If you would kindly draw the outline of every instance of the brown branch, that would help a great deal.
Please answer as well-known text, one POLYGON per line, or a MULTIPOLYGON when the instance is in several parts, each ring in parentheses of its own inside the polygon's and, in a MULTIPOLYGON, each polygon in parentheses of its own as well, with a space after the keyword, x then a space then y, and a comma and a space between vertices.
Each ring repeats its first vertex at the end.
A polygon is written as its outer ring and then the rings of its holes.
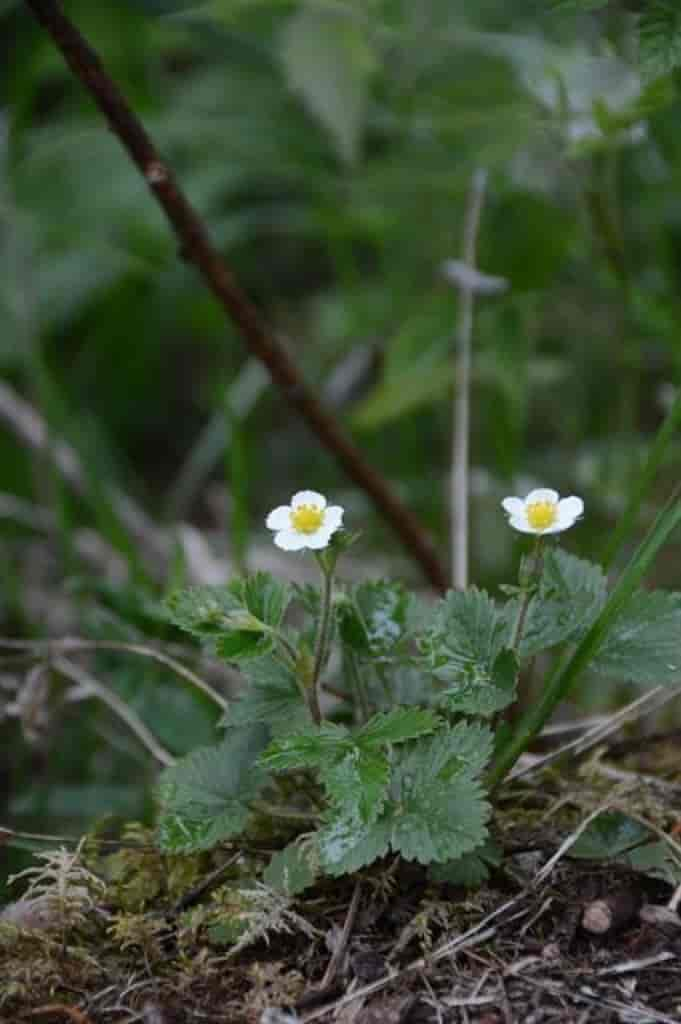
POLYGON ((97 54, 61 10, 57 0, 26 0, 26 4, 51 37, 75 76, 79 79, 109 122, 110 127, 142 174, 165 213, 179 241, 182 257, 195 264, 205 282, 238 328, 252 353, 263 362, 286 399, 301 415, 321 443, 333 454, 352 480, 371 497, 377 509, 392 526, 433 585, 442 591, 447 587, 446 577, 430 541, 415 518, 364 458, 333 417, 327 413, 303 379, 283 346, 238 284, 210 237, 203 222, 188 200, 144 128, 104 68, 97 54))

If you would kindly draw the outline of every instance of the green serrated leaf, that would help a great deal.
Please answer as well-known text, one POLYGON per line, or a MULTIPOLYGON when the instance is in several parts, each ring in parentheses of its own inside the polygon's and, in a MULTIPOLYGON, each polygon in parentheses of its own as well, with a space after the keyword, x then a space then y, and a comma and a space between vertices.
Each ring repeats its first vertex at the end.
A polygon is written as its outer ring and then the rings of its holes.
POLYGON ((589 666, 590 670, 612 678, 644 685, 676 684, 681 678, 681 594, 661 591, 638 591, 619 613, 589 666))
POLYGON ((244 666, 242 672, 245 679, 244 692, 239 698, 231 702, 220 724, 225 728, 242 727, 262 722, 269 726, 275 736, 284 731, 289 732, 302 729, 311 723, 308 707, 303 699, 293 669, 271 656, 265 656, 244 666))
POLYGON ((161 811, 158 826, 159 843, 162 850, 171 853, 184 853, 211 848, 221 841, 238 834, 242 831, 249 816, 248 801, 255 797, 266 781, 266 774, 256 766, 256 759, 267 742, 267 729, 259 725, 236 732, 232 730, 219 745, 198 749, 163 772, 158 788, 161 811))
POLYGON ((273 643, 270 631, 279 628, 290 599, 290 588, 276 580, 267 573, 258 572, 248 577, 235 579, 222 586, 195 586, 172 593, 166 600, 165 605, 173 622, 181 628, 199 637, 212 640, 219 655, 229 661, 262 656, 270 651, 273 643))
POLYGON ((464 775, 446 781, 432 782, 425 788, 411 782, 410 777, 397 774, 397 786, 402 788, 400 814, 394 818, 391 839, 392 848, 405 858, 425 864, 457 858, 479 845, 487 836, 486 824, 491 812, 481 783, 464 775))
POLYGON ((384 856, 389 853, 392 827, 391 819, 387 815, 372 824, 361 824, 356 817, 337 817, 318 833, 318 839, 321 865, 324 871, 334 877, 348 873, 352 873, 384 856))
POLYGON ((267 770, 276 772, 314 767, 332 763, 352 749, 353 745, 348 730, 343 726, 326 722, 320 728, 282 737, 273 741, 260 757, 259 762, 267 770))
POLYGON ((229 586, 224 586, 194 586, 171 593, 165 600, 165 606, 173 622, 185 631, 201 637, 218 637, 226 628, 231 616, 243 609, 241 602, 229 586))
POLYGON ((362 748, 379 746, 385 744, 398 744, 432 733, 441 725, 441 721, 433 711, 399 707, 389 712, 377 714, 371 719, 355 734, 354 739, 362 748))
POLYGON ((482 726, 459 723, 455 728, 443 730, 435 736, 420 739, 408 747, 397 749, 388 797, 380 814, 373 822, 362 821, 358 814, 341 813, 340 817, 329 812, 329 824, 319 832, 320 858, 324 870, 333 876, 356 870, 391 850, 409 859, 425 863, 455 859, 476 848, 485 840, 490 809, 478 776, 490 756, 492 744, 492 733, 482 726))
POLYGON ((518 671, 518 661, 514 651, 505 648, 495 659, 491 672, 473 673, 453 686, 448 688, 437 696, 437 705, 451 713, 485 717, 490 717, 510 705, 515 700, 518 671))
POLYGON ((362 750, 355 748, 349 752, 340 760, 321 770, 321 779, 328 797, 338 814, 353 816, 358 815, 362 822, 370 823, 376 820, 384 805, 390 780, 390 764, 388 758, 378 750, 362 750))
POLYGON ((341 637, 357 654, 374 658, 389 657, 406 637, 410 600, 410 596, 402 584, 384 580, 363 582, 354 588, 351 595, 339 608, 341 637))
POLYGON ((452 591, 434 608, 433 625, 422 641, 422 649, 437 677, 446 681, 465 679, 473 672, 490 674, 492 665, 506 643, 508 630, 506 622, 495 604, 486 592, 472 587, 465 591, 452 591))
POLYGON ((508 609, 499 609, 486 592, 473 587, 464 592, 450 592, 436 609, 434 623, 421 642, 421 649, 435 678, 446 684, 446 689, 434 698, 439 705, 454 713, 489 716, 507 706, 513 699, 517 668, 512 652, 503 653, 511 632, 508 609))
POLYGON ((273 647, 273 641, 271 636, 261 631, 259 633, 252 630, 235 630, 218 638, 215 643, 215 652, 226 661, 236 661, 261 657, 270 652, 273 647))
POLYGON ((455 860, 431 865, 428 873, 430 878, 436 882, 460 886, 470 889, 478 888, 490 878, 490 868, 499 866, 502 861, 502 849, 493 841, 489 839, 473 852, 466 854, 455 860))
MULTIPOLYGON (((569 554, 558 548, 545 553, 543 571, 538 593, 530 600, 519 650, 521 660, 528 660, 540 652, 582 635, 591 625, 599 613, 607 597, 605 576, 599 566, 569 554)), ((506 611, 509 623, 515 622, 518 613, 519 601, 513 601, 508 604, 506 611)))
POLYGON ((423 740, 406 750, 402 757, 401 764, 405 772, 417 773, 425 781, 432 778, 446 780, 462 774, 470 778, 480 775, 491 756, 493 745, 493 734, 487 726, 480 723, 462 722, 443 730, 434 736, 423 740))
POLYGON ((269 887, 290 896, 294 896, 302 892, 316 881, 319 870, 319 857, 316 842, 307 840, 292 842, 281 851, 274 853, 263 874, 263 881, 269 887))
POLYGON ((257 619, 274 628, 278 628, 281 624, 291 598, 290 586, 274 578, 268 573, 259 571, 236 581, 235 590, 241 597, 244 607, 257 619))

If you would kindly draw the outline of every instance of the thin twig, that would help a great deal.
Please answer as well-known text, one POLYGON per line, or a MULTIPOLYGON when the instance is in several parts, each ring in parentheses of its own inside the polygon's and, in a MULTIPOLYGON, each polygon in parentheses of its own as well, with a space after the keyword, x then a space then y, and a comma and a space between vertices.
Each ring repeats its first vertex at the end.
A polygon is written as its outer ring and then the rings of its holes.
POLYGON ((679 909, 681 906, 681 883, 678 884, 667 905, 668 910, 674 913, 678 913, 679 909))
POLYGON ((119 717, 159 763, 166 767, 175 763, 174 757, 163 747, 137 714, 122 700, 108 688, 99 682, 89 673, 63 657, 56 657, 51 663, 60 674, 78 684, 82 689, 81 697, 93 696, 98 698, 119 717))
POLYGON ((534 884, 538 885, 545 881, 553 871, 559 862, 567 853, 596 818, 610 809, 613 803, 612 796, 602 803, 584 819, 574 831, 567 837, 553 856, 548 860, 535 877, 534 884))
POLYGON ((44 1016, 67 1016, 72 1022, 72 1024, 91 1024, 91 1018, 75 1007, 71 1007, 64 1004, 49 1004, 28 1011, 29 1016, 35 1017, 44 1016))
POLYGON ((534 774, 550 764, 569 754, 579 756, 602 741, 608 736, 617 731, 632 718, 637 719, 648 713, 658 710, 672 700, 681 695, 681 687, 670 691, 668 687, 659 686, 646 693, 612 715, 597 720, 591 728, 566 744, 525 766, 518 765, 508 774, 509 781, 534 774))
POLYGON ((632 788, 646 786, 653 790, 657 790, 658 794, 676 802, 681 798, 681 784, 670 782, 660 777, 641 773, 622 770, 603 763, 595 758, 594 764, 590 766, 595 773, 619 783, 628 783, 632 788))
POLYGON ((194 264, 205 282, 241 333, 251 352, 263 363, 289 403, 299 412, 316 437, 336 458, 353 481, 371 497, 377 509, 392 526, 432 584, 440 590, 446 589, 446 577, 431 542, 409 509, 405 507, 385 481, 367 462, 330 413, 322 406, 314 390, 305 382, 284 346, 240 287, 209 235, 207 228, 183 192, 166 162, 161 157, 145 129, 105 69, 97 54, 54 0, 24 0, 50 36, 74 74, 84 86, 107 119, 109 126, 141 173, 163 210, 179 242, 182 256, 194 264))
POLYGON ((65 654, 92 651, 107 651, 131 653, 153 660, 169 668, 207 696, 224 711, 228 708, 229 702, 204 680, 177 660, 152 647, 143 644, 109 641, 92 641, 75 638, 66 638, 62 640, 35 641, 31 640, 19 640, 0 638, 0 649, 6 648, 31 651, 46 657, 56 653, 65 654))
POLYGON ((664 951, 655 955, 635 960, 626 961, 607 967, 600 969, 595 972, 596 976, 619 975, 630 973, 637 973, 650 967, 654 967, 661 963, 678 959, 677 955, 670 951, 664 951))
POLYGON ((496 934, 496 927, 486 926, 517 906, 525 895, 524 891, 489 914, 480 922, 462 934, 447 942, 427 956, 418 958, 399 970, 392 970, 386 975, 351 992, 330 1004, 312 1011, 303 1017, 305 1024, 341 1009, 357 999, 364 999, 410 973, 423 971, 429 966, 457 952, 485 942, 496 934))
POLYGON ((343 926, 320 986, 320 990, 324 991, 330 988, 334 982, 338 973, 349 942, 359 906, 361 891, 361 881, 356 881, 351 900, 343 926))
POLYGON ((240 853, 236 852, 226 861, 218 867, 201 878, 198 883, 185 892, 175 903, 171 911, 171 915, 177 916, 195 903, 221 880, 240 858, 240 853))
MULTIPOLYGON (((82 837, 18 831, 0 824, 0 846, 13 844, 15 842, 45 843, 54 844, 72 844, 76 846, 82 842, 82 837)), ((148 851, 158 849, 152 844, 131 843, 124 840, 114 839, 106 839, 88 835, 87 841, 101 846, 109 846, 116 849, 122 848, 148 851)))
MULTIPOLYGON (((471 353, 475 289, 471 281, 462 279, 459 284, 459 312, 456 336, 457 358, 456 366, 452 445, 451 491, 450 499, 451 521, 451 564, 453 587, 464 590, 468 583, 469 534, 468 512, 469 496, 470 405, 471 399, 471 353)), ((463 263, 471 272, 475 270, 476 250, 480 219, 487 181, 487 170, 477 169, 474 173, 468 198, 463 237, 463 263)))
MULTIPOLYGON (((53 460, 60 474, 78 496, 86 498, 89 492, 87 477, 77 453, 65 440, 51 437, 44 419, 36 409, 22 398, 5 382, 0 381, 0 417, 26 445, 37 451, 44 452, 53 460)), ((108 496, 120 521, 140 545, 141 550, 150 556, 156 570, 166 565, 170 550, 168 540, 147 517, 145 512, 126 494, 114 488, 108 488, 108 496)))

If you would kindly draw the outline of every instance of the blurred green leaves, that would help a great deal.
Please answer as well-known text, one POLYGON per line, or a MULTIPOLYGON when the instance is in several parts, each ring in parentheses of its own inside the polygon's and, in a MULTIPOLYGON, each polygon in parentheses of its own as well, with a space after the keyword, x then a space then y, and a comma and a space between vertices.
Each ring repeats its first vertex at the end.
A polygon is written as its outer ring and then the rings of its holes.
POLYGON ((332 136, 341 158, 351 165, 357 161, 366 102, 368 77, 376 65, 364 27, 342 10, 324 9, 313 3, 303 5, 287 23, 282 38, 281 57, 289 84, 332 136))

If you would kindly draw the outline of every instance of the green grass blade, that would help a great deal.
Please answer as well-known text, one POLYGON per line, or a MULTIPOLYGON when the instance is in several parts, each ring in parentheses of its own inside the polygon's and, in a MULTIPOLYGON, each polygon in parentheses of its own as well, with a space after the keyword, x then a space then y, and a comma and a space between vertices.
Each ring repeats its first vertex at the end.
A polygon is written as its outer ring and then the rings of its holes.
POLYGON ((601 560, 605 568, 611 565, 625 538, 633 533, 638 520, 641 506, 649 492, 671 444, 681 423, 681 389, 679 389, 675 399, 655 438, 637 482, 630 495, 624 510, 602 553, 601 560))

